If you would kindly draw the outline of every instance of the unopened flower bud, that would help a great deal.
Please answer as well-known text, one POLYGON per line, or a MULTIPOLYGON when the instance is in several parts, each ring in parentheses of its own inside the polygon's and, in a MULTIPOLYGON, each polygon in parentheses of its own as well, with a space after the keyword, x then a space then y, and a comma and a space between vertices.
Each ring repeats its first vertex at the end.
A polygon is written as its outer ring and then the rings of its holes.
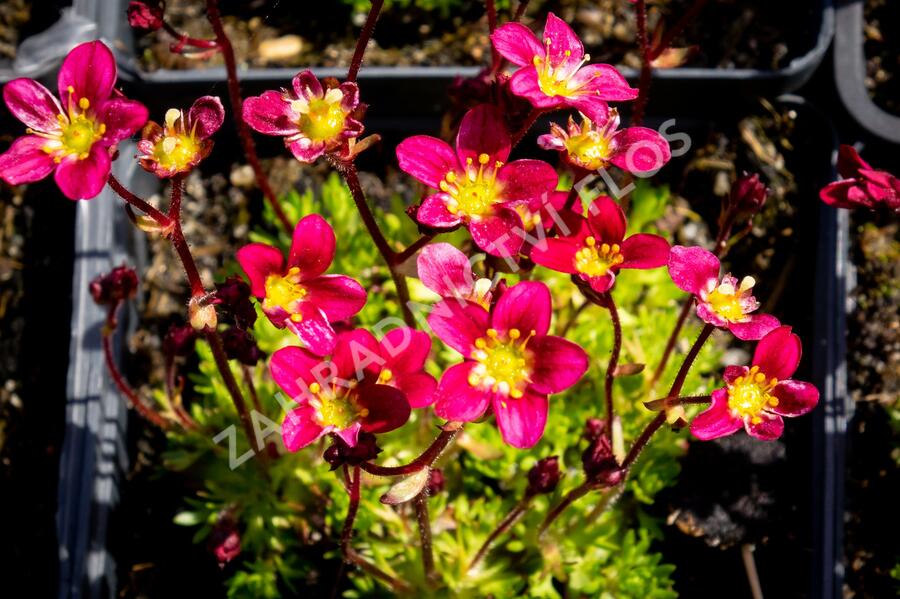
POLYGON ((192 327, 198 331, 213 330, 217 327, 218 321, 215 307, 208 296, 192 297, 189 303, 189 320, 192 327))
POLYGON ((749 175, 745 173, 733 183, 728 201, 729 208, 735 211, 736 219, 749 219, 759 212, 764 206, 768 196, 768 188, 761 182, 758 174, 749 175))
POLYGON ((166 333, 162 343, 163 352, 167 355, 182 356, 186 356, 192 353, 195 344, 196 334, 195 330, 189 325, 175 325, 173 324, 166 333))
POLYGON ((445 478, 441 469, 433 468, 430 472, 430 477, 428 482, 426 485, 426 493, 429 497, 441 493, 445 487, 445 478))
POLYGON ((139 280, 135 270, 124 265, 115 268, 107 274, 100 275, 91 281, 89 288, 91 294, 95 302, 100 305, 110 305, 130 299, 136 294, 139 280))
POLYGON ((532 496, 542 494, 548 494, 553 492, 558 485, 561 475, 557 456, 551 456, 539 460, 531 469, 528 473, 528 486, 526 490, 526 495, 532 496))
POLYGON ((355 447, 350 447, 339 435, 332 435, 332 445, 327 448, 323 455, 323 459, 331 466, 331 470, 335 470, 345 464, 353 466, 375 459, 382 450, 377 446, 375 434, 360 431, 355 447))
POLYGON ((226 355, 230 359, 236 360, 248 366, 254 366, 263 357, 263 353, 259 348, 254 338, 245 330, 235 327, 230 327, 221 334, 226 355))
POLYGON ((588 480, 597 485, 607 487, 615 486, 623 480, 625 473, 614 456, 613 451, 608 439, 605 435, 601 435, 592 442, 584 452, 582 456, 583 469, 588 480))
POLYGON ((220 302, 221 308, 233 317, 235 324, 242 329, 250 329, 256 321, 257 313, 251 300, 251 290, 248 284, 242 279, 238 277, 229 277, 225 282, 217 287, 216 297, 220 302))
POLYGON ((150 31, 154 31, 160 29, 163 25, 163 9, 156 2, 144 2, 135 0, 130 2, 127 10, 127 14, 129 25, 134 28, 150 31))
POLYGON ((241 538, 240 533, 234 520, 230 513, 227 513, 218 520, 209 537, 208 546, 216 558, 220 567, 222 567, 240 554, 241 550, 241 538))
POLYGON ((593 442, 606 432, 606 420, 599 418, 589 418, 585 423, 583 435, 586 440, 593 442))

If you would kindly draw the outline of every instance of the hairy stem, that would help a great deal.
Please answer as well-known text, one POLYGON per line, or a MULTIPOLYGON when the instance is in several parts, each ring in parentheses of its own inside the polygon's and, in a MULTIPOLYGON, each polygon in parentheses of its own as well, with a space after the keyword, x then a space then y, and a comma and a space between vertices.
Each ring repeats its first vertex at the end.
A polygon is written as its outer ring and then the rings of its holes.
POLYGON ((523 17, 526 10, 529 4, 529 0, 520 0, 519 4, 518 4, 516 12, 511 22, 518 22, 523 17))
POLYGON ((396 265, 401 265, 421 249, 427 245, 434 239, 435 235, 430 234, 422 235, 422 236, 401 252, 393 254, 393 263, 396 265))
MULTIPOLYGON (((354 466, 353 470, 349 477, 349 484, 347 484, 347 490, 349 497, 349 504, 342 531, 340 545, 342 553, 346 558, 351 546, 355 519, 358 512, 360 500, 360 490, 361 474, 358 466, 354 466)), ((347 482, 345 472, 345 483, 347 482)))
POLYGON ((285 213, 260 164, 251 131, 242 116, 242 108, 243 104, 234 51, 230 41, 223 27, 218 4, 220 0, 207 0, 207 17, 216 35, 216 41, 221 50, 227 71, 228 88, 233 117, 245 155, 254 173, 259 186, 287 234, 291 235, 294 227, 285 213))
POLYGON ((613 327, 614 337, 612 352, 606 372, 605 381, 605 406, 608 425, 606 428, 608 438, 612 443, 612 425, 614 417, 614 404, 613 397, 615 374, 621 352, 622 338, 622 333, 621 324, 617 308, 611 293, 606 293, 606 306, 609 312, 613 327))
POLYGON ((502 535, 514 525, 525 512, 533 496, 527 495, 517 503, 490 534, 482 545, 469 565, 467 571, 472 571, 485 558, 494 542, 502 535))
POLYGON ((169 217, 173 222, 173 226, 170 238, 184 268, 191 290, 192 297, 201 297, 207 294, 195 262, 183 233, 181 225, 180 210, 183 192, 183 176, 175 176, 172 181, 172 186, 169 217))
POLYGON ((432 546, 432 536, 430 520, 427 503, 428 499, 427 494, 423 492, 416 497, 414 502, 420 539, 423 567, 426 580, 433 583, 438 577, 436 570, 432 546))
POLYGON ((368 473, 380 476, 399 476, 411 474, 419 471, 434 464, 439 457, 454 439, 462 428, 463 423, 457 422, 450 422, 444 425, 444 429, 432 443, 421 455, 411 462, 401 466, 389 467, 368 463, 364 463, 359 466, 368 473))
POLYGON ((248 408, 238 384, 230 367, 223 343, 219 334, 213 330, 205 330, 205 336, 211 349, 216 364, 237 411, 250 445, 255 450, 255 454, 262 460, 265 456, 262 445, 256 437, 248 408))
POLYGON ((636 0, 636 20, 637 34, 641 58, 641 69, 639 83, 639 94, 633 109, 633 121, 634 125, 640 125, 643 120, 644 113, 649 97, 649 91, 652 73, 650 51, 647 29, 647 15, 646 0, 636 0))
POLYGON ((372 0, 370 10, 362 30, 355 49, 347 75, 347 81, 352 82, 356 81, 359 70, 361 66, 368 43, 372 36, 384 2, 384 0, 372 0))
POLYGON ((511 142, 511 149, 516 147, 518 145, 540 117, 546 112, 539 108, 532 108, 521 127, 512 135, 511 142))
POLYGON ((538 538, 542 537, 551 524, 570 506, 576 501, 587 494, 593 487, 590 482, 586 481, 569 491, 563 498, 545 517, 538 530, 538 538))
POLYGON ((177 30, 168 21, 162 20, 162 27, 169 35, 176 39, 176 42, 170 46, 170 50, 175 53, 180 53, 183 48, 187 46, 196 48, 209 50, 214 49, 218 49, 218 44, 215 40, 211 40, 191 37, 184 33, 177 30))
POLYGON ((136 208, 154 220, 160 227, 165 228, 171 226, 171 219, 159 210, 148 203, 126 188, 118 180, 112 173, 110 173, 107 182, 114 192, 130 205, 136 208))
POLYGON ((651 61, 658 58, 664 51, 670 47, 676 37, 695 19, 706 4, 708 0, 695 0, 691 7, 682 16, 676 24, 665 33, 657 46, 652 49, 650 56, 651 61))
POLYGON ((653 389, 665 370, 668 361, 677 342, 679 334, 685 323, 693 303, 693 297, 689 296, 684 302, 675 325, 668 339, 660 362, 654 372, 649 383, 650 388, 653 389))

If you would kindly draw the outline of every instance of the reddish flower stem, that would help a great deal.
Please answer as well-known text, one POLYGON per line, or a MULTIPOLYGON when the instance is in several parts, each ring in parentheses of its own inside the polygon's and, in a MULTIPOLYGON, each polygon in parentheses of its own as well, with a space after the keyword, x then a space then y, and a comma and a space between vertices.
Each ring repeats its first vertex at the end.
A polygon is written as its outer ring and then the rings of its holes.
POLYGON ((515 148, 529 131, 540 117, 545 111, 539 108, 532 108, 519 130, 512 135, 511 144, 511 149, 515 148))
POLYGON ((548 528, 564 511, 576 501, 584 496, 594 488, 593 484, 588 481, 586 481, 569 491, 563 498, 545 517, 538 530, 539 539, 545 533, 548 528))
POLYGON ((204 333, 211 349, 214 359, 237 411, 249 443, 254 450, 256 455, 261 458, 265 456, 262 445, 258 444, 249 412, 241 391, 230 367, 223 343, 217 331, 207 329, 204 333))
POLYGON ((361 185, 354 162, 341 162, 336 159, 332 159, 332 163, 342 175, 347 184, 358 211, 372 239, 388 268, 395 285, 400 302, 404 320, 409 327, 416 328, 416 321, 409 306, 410 298, 406 279, 397 269, 396 254, 390 247, 379 227, 369 207, 361 185))
POLYGON ((365 23, 359 37, 351 62, 346 79, 350 82, 355 82, 365 54, 368 43, 372 36, 384 2, 384 0, 372 0, 370 10, 365 23))
POLYGON ((693 297, 689 296, 684 302, 673 330, 668 339, 661 359, 650 380, 650 389, 654 388, 662 375, 667 365, 668 360, 672 353, 678 339, 678 336, 690 312, 693 302, 693 297))
POLYGON ((511 22, 517 22, 523 17, 526 10, 529 4, 529 0, 521 0, 518 5, 516 12, 511 22))
POLYGON ((390 467, 382 466, 366 462, 360 465, 362 469, 371 474, 381 476, 398 476, 411 474, 419 471, 434 464, 447 447, 454 440, 464 424, 457 422, 450 422, 444 425, 444 429, 432 443, 421 455, 411 462, 402 466, 390 467))
POLYGON ((222 53, 226 68, 229 94, 233 116, 245 155, 255 175, 259 186, 287 234, 291 235, 294 227, 285 213, 260 164, 251 130, 244 120, 242 114, 242 97, 233 47, 222 25, 221 16, 218 5, 219 0, 207 0, 207 17, 216 35, 216 41, 222 53))
POLYGON ((349 497, 349 505, 341 536, 340 547, 343 555, 346 557, 351 547, 355 518, 358 512, 360 500, 360 489, 361 475, 359 466, 354 466, 352 474, 349 477, 349 484, 347 484, 347 490, 349 497))
POLYGON ((605 306, 609 311, 610 316, 613 326, 614 338, 612 351, 606 372, 605 381, 605 405, 607 421, 606 431, 607 437, 612 444, 612 425, 615 414, 614 413, 613 390, 616 370, 621 351, 622 339, 622 333, 621 324, 617 308, 611 293, 607 293, 605 298, 606 302, 605 306))
POLYGON ((112 173, 110 173, 107 182, 114 192, 122 198, 127 203, 144 213, 155 221, 163 228, 171 227, 171 219, 159 210, 148 203, 126 188, 118 180, 112 173))
POLYGON ((649 91, 652 73, 649 43, 647 29, 647 17, 646 0, 637 0, 636 5, 637 34, 641 57, 641 69, 639 83, 639 94, 634 106, 633 113, 633 124, 640 125, 643 120, 644 113, 649 97, 649 91))
MULTIPOLYGON (((497 13, 495 0, 485 0, 489 33, 493 34, 497 27, 497 13)), ((502 58, 496 48, 491 43, 492 61, 491 72, 496 73, 499 68, 502 58)))
POLYGON ((168 429, 171 424, 158 413, 145 404, 134 390, 128 383, 124 376, 118 368, 113 357, 112 344, 112 337, 118 324, 117 313, 123 302, 119 301, 109 307, 101 338, 103 355, 108 370, 114 383, 120 392, 141 417, 163 430, 168 429))
POLYGON ((493 543, 516 523, 526 511, 533 496, 527 495, 521 499, 516 504, 489 535, 472 560, 469 565, 467 571, 470 572, 484 559, 490 550, 493 543))
POLYGON ((414 504, 419 532, 423 566, 426 580, 430 583, 434 582, 439 578, 436 572, 432 546, 432 536, 429 513, 427 503, 428 499, 427 494, 423 492, 418 495, 414 500, 414 504))
POLYGON ((168 217, 174 224, 170 235, 170 239, 184 267, 191 290, 192 297, 201 297, 207 294, 189 247, 184 236, 181 225, 180 211, 183 192, 183 176, 178 175, 172 179, 172 185, 171 198, 168 217))
POLYGON ((394 253, 393 262, 396 266, 404 263, 418 251, 428 244, 434 239, 435 235, 431 234, 423 235, 404 250, 398 253, 394 253))
POLYGON ((176 53, 180 53, 185 46, 190 46, 202 49, 218 49, 219 45, 215 40, 211 40, 191 37, 177 30, 167 21, 163 20, 162 25, 163 29, 171 36, 177 40, 169 49, 176 53))
POLYGON ((670 47, 676 37, 696 18, 707 3, 708 0, 695 0, 691 7, 686 11, 675 25, 665 33, 657 46, 653 48, 650 55, 650 59, 654 60, 660 56, 664 51, 670 47))

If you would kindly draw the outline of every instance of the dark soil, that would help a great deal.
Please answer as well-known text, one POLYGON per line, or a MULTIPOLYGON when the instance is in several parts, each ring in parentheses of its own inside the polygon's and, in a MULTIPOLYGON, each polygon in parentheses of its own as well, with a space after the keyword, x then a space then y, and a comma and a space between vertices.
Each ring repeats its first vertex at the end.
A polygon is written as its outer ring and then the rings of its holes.
POLYGON ((20 28, 28 22, 31 16, 31 3, 27 0, 3 0, 0 4, 0 59, 15 59, 16 51, 20 38, 20 28))
POLYGON ((874 102, 886 110, 894 114, 900 114, 900 34, 897 30, 897 23, 900 23, 900 6, 896 1, 882 0, 865 0, 865 28, 864 33, 866 61, 866 86, 874 102))
POLYGON ((4 541, 0 545, 0 576, 6 589, 28 589, 30 596, 55 596, 58 576, 58 551, 56 524, 58 469, 65 422, 66 388, 70 328, 74 203, 62 198, 52 180, 17 189, 0 183, 0 490, 0 527, 4 541))
MULTIPOLYGON (((225 24, 240 63, 255 67, 348 66, 365 15, 354 12, 344 4, 332 2, 297 10, 290 2, 268 3, 244 0, 223 6, 225 24)), ((813 45, 817 27, 813 25, 817 0, 740 2, 736 0, 710 0, 698 19, 675 41, 675 46, 699 45, 700 51, 689 61, 690 66, 773 69, 784 67, 791 59, 806 53, 813 45)), ((483 1, 465 0, 451 15, 397 7, 383 13, 366 56, 366 65, 486 65, 490 51, 483 1)), ((545 13, 551 10, 573 25, 595 61, 639 67, 633 4, 621 0, 537 0, 530 3, 526 23, 533 27, 542 27, 545 13)), ((171 55, 169 48, 172 38, 162 31, 144 36, 137 43, 143 67, 150 71, 160 68, 189 69, 222 64, 220 55, 209 59, 171 55)), ((175 27, 195 37, 210 37, 212 33, 205 17, 203 0, 172 0, 167 7, 167 16, 175 27)), ((663 22, 671 28, 694 0, 661 0, 650 5, 648 18, 651 31, 663 22)), ((500 22, 510 18, 501 12, 500 22)))

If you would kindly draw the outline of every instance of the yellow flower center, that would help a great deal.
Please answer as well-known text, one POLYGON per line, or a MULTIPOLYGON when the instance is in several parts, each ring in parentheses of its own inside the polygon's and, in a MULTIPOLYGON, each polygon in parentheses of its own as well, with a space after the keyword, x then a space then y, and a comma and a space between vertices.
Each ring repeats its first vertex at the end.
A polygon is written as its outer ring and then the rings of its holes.
POLYGON ((344 129, 346 120, 346 115, 342 107, 343 93, 338 89, 329 89, 323 98, 308 101, 304 98, 296 99, 291 102, 291 109, 300 116, 297 121, 299 130, 307 137, 315 141, 330 141, 337 137, 344 129))
POLYGON ((747 276, 741 281, 740 285, 737 289, 731 283, 723 282, 707 295, 706 300, 714 312, 724 319, 730 322, 740 322, 746 318, 746 314, 742 305, 742 300, 746 294, 752 289, 755 284, 753 277, 747 276))
POLYGON ((780 401, 770 393, 779 382, 776 378, 767 379, 766 375, 760 371, 759 366, 753 366, 747 374, 736 378, 728 387, 728 407, 735 416, 744 419, 749 419, 752 424, 758 424, 762 422, 761 412, 768 407, 776 407, 780 401))
MULTIPOLYGON (((581 61, 575 65, 569 64, 567 60, 564 64, 554 65, 551 59, 551 40, 548 36, 545 40, 545 53, 543 57, 536 54, 533 58, 533 63, 537 70, 539 86, 542 92, 548 96, 571 96, 576 90, 570 88, 569 83, 571 78, 583 64, 590 60, 590 55, 585 54, 581 61)), ((571 50, 566 50, 564 56, 568 59, 571 55, 571 50)))
POLYGON ((459 174, 453 171, 448 172, 439 185, 440 189, 452 197, 447 204, 448 211, 452 214, 460 214, 467 217, 475 217, 482 216, 491 211, 493 205, 497 200, 500 190, 496 182, 496 175, 503 163, 499 161, 494 162, 494 168, 486 172, 486 166, 490 159, 489 155, 483 153, 478 156, 479 167, 475 169, 474 162, 471 158, 467 158, 465 173, 459 174))
MULTIPOLYGON (((596 131, 585 130, 583 125, 582 133, 568 138, 564 143, 568 154, 571 160, 578 165, 588 170, 597 170, 607 166, 610 153, 609 140, 596 131)), ((585 125, 589 126, 589 122, 585 120, 585 125)))
POLYGON ((384 368, 379 374, 378 381, 377 379, 377 384, 388 384, 392 381, 393 377, 393 373, 390 369, 384 368))
POLYGON ((29 128, 26 132, 46 139, 42 150, 46 153, 53 156, 55 162, 59 163, 65 156, 74 155, 80 160, 87 158, 94 144, 102 138, 107 129, 105 124, 97 122, 93 113, 90 109, 90 102, 86 97, 74 102, 74 87, 68 86, 69 100, 67 108, 67 114, 57 114, 59 130, 52 133, 38 132, 29 128))
POLYGON ((303 300, 307 293, 306 289, 299 283, 299 268, 293 266, 284 277, 273 273, 267 277, 265 284, 266 295, 263 301, 263 309, 268 310, 280 308, 289 313, 291 320, 298 322, 302 320, 302 315, 298 313, 298 303, 303 300))
POLYGON ((164 137, 154 145, 153 158, 159 165, 168 170, 179 172, 190 170, 191 166, 199 157, 201 145, 195 137, 193 130, 189 132, 185 130, 183 113, 176 109, 171 109, 166 112, 165 122, 164 137))
POLYGON ((590 236, 585 239, 585 245, 575 253, 575 267, 578 272, 589 277, 597 277, 606 275, 612 267, 622 263, 624 259, 619 244, 610 245, 605 243, 597 246, 595 237, 590 236))
POLYGON ((530 369, 525 352, 525 346, 535 331, 531 331, 529 335, 523 338, 519 329, 510 329, 505 338, 501 338, 497 330, 488 328, 487 336, 477 339, 475 343, 476 348, 472 355, 477 362, 476 366, 471 370, 468 381, 471 386, 486 389, 514 398, 521 398, 525 388, 530 380, 530 369))
POLYGON ((368 409, 363 408, 359 405, 353 392, 343 388, 334 388, 323 390, 319 383, 309 384, 309 391, 314 397, 308 402, 316 411, 316 421, 323 427, 332 426, 340 430, 348 428, 359 419, 367 417, 369 413, 368 409))

